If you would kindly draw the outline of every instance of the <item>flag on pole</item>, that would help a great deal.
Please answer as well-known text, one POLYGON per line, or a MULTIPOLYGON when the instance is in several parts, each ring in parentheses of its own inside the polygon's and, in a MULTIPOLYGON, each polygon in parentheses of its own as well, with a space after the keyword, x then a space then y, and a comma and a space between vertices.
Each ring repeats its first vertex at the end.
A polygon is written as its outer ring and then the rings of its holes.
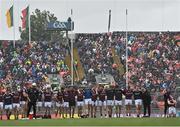
POLYGON ((22 18, 21 16, 22 22, 22 29, 24 29, 28 28, 28 24, 29 10, 29 5, 28 7, 22 10, 22 18))
POLYGON ((128 9, 126 9, 126 15, 128 15, 128 9))
POLYGON ((11 8, 7 11, 6 16, 8 29, 9 28, 13 26, 13 6, 11 6, 11 8))
POLYGON ((111 10, 109 10, 109 14, 108 27, 108 33, 110 31, 111 19, 111 10))

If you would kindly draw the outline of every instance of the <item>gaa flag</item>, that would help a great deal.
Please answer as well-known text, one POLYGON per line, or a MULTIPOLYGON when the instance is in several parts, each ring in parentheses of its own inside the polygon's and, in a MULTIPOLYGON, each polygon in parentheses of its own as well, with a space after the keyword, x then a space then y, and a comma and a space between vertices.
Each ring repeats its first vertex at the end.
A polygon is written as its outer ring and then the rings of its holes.
POLYGON ((174 37, 175 39, 175 44, 178 46, 180 46, 180 35, 178 35, 174 37))
POLYGON ((13 25, 13 6, 7 11, 6 16, 7 24, 8 28, 12 27, 13 25))
POLYGON ((28 24, 29 12, 29 5, 28 7, 22 10, 22 18, 21 16, 22 22, 22 29, 24 29, 28 28, 28 24))

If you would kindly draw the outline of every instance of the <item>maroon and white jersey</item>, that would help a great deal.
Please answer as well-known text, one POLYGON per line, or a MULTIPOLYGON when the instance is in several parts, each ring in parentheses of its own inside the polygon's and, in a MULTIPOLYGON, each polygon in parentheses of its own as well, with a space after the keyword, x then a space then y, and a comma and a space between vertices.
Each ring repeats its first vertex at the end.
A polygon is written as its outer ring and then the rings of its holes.
POLYGON ((83 96, 83 91, 78 91, 77 94, 77 101, 83 101, 84 95, 83 96))
POLYGON ((92 90, 92 101, 96 101, 98 96, 98 95, 95 90, 92 90))
POLYGON ((125 89, 123 92, 124 96, 125 94, 125 99, 132 99, 133 93, 133 91, 128 89, 125 89))
POLYGON ((13 95, 13 103, 20 103, 20 93, 18 92, 14 92, 13 95))
POLYGON ((51 92, 44 92, 44 102, 51 102, 52 100, 53 92, 49 91, 51 92))
POLYGON ((63 93, 62 92, 58 92, 57 95, 57 102, 58 102, 62 103, 63 101, 63 93))
POLYGON ((24 96, 23 93, 27 93, 26 89, 21 89, 20 94, 20 101, 27 101, 27 97, 24 96))
POLYGON ((106 91, 105 90, 101 90, 97 93, 99 93, 99 100, 103 102, 105 101, 106 93, 106 91))
POLYGON ((72 89, 74 90, 70 90, 69 93, 69 101, 71 102, 75 102, 76 90, 72 89))
POLYGON ((4 96, 4 93, 2 91, 0 94, 0 102, 1 102, 5 101, 3 100, 4 96))
POLYGON ((63 98, 64 102, 69 102, 70 98, 69 100, 69 94, 66 90, 64 93, 63 91, 63 98))

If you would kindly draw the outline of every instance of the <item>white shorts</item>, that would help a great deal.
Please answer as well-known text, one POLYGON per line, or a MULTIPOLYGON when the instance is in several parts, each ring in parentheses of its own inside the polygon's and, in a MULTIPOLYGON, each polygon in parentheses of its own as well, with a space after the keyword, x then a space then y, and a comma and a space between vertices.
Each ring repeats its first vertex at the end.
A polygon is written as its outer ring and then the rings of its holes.
POLYGON ((85 105, 86 105, 90 104, 91 106, 92 102, 92 99, 91 98, 89 99, 85 99, 85 105))
POLYGON ((174 107, 169 107, 168 112, 170 114, 176 114, 176 108, 174 107))
POLYGON ((0 102, 0 109, 3 109, 3 102, 0 102))
POLYGON ((63 105, 63 107, 69 108, 69 102, 64 102, 63 105))
POLYGON ((63 107, 63 103, 56 102, 56 107, 63 107))
POLYGON ((52 104, 52 102, 44 102, 44 107, 48 107, 51 108, 52 104))
POLYGON ((92 106, 98 106, 98 101, 96 100, 97 101, 93 101, 91 102, 92 106))
POLYGON ((98 104, 98 106, 106 106, 106 104, 107 106, 106 101, 99 101, 98 104))
POLYGON ((125 105, 132 105, 132 100, 130 99, 125 99, 125 105))
POLYGON ((20 108, 20 104, 18 103, 13 103, 13 108, 16 108, 14 107, 19 108, 20 108))
POLYGON ((25 105, 26 103, 26 101, 20 101, 20 105, 25 105))
POLYGON ((77 104, 77 106, 84 106, 84 102, 82 101, 78 101, 77 104))
POLYGON ((37 102, 37 107, 42 107, 43 106, 43 102, 37 102))
POLYGON ((10 105, 5 105, 4 109, 5 108, 6 109, 12 110, 13 107, 11 103, 10 105))
POLYGON ((135 104, 136 106, 141 105, 142 105, 142 99, 137 99, 136 101, 135 99, 135 104))
POLYGON ((122 101, 119 100, 115 100, 115 106, 117 106, 122 105, 122 101))
POLYGON ((107 106, 114 106, 114 100, 107 100, 107 106))

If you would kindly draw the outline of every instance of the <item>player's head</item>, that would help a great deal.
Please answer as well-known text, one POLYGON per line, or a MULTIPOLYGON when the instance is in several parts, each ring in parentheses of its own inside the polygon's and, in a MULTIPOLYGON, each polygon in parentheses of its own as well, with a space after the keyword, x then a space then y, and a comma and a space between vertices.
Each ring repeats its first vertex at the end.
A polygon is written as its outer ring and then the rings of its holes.
POLYGON ((9 87, 6 88, 6 93, 10 93, 11 92, 11 88, 9 87))

